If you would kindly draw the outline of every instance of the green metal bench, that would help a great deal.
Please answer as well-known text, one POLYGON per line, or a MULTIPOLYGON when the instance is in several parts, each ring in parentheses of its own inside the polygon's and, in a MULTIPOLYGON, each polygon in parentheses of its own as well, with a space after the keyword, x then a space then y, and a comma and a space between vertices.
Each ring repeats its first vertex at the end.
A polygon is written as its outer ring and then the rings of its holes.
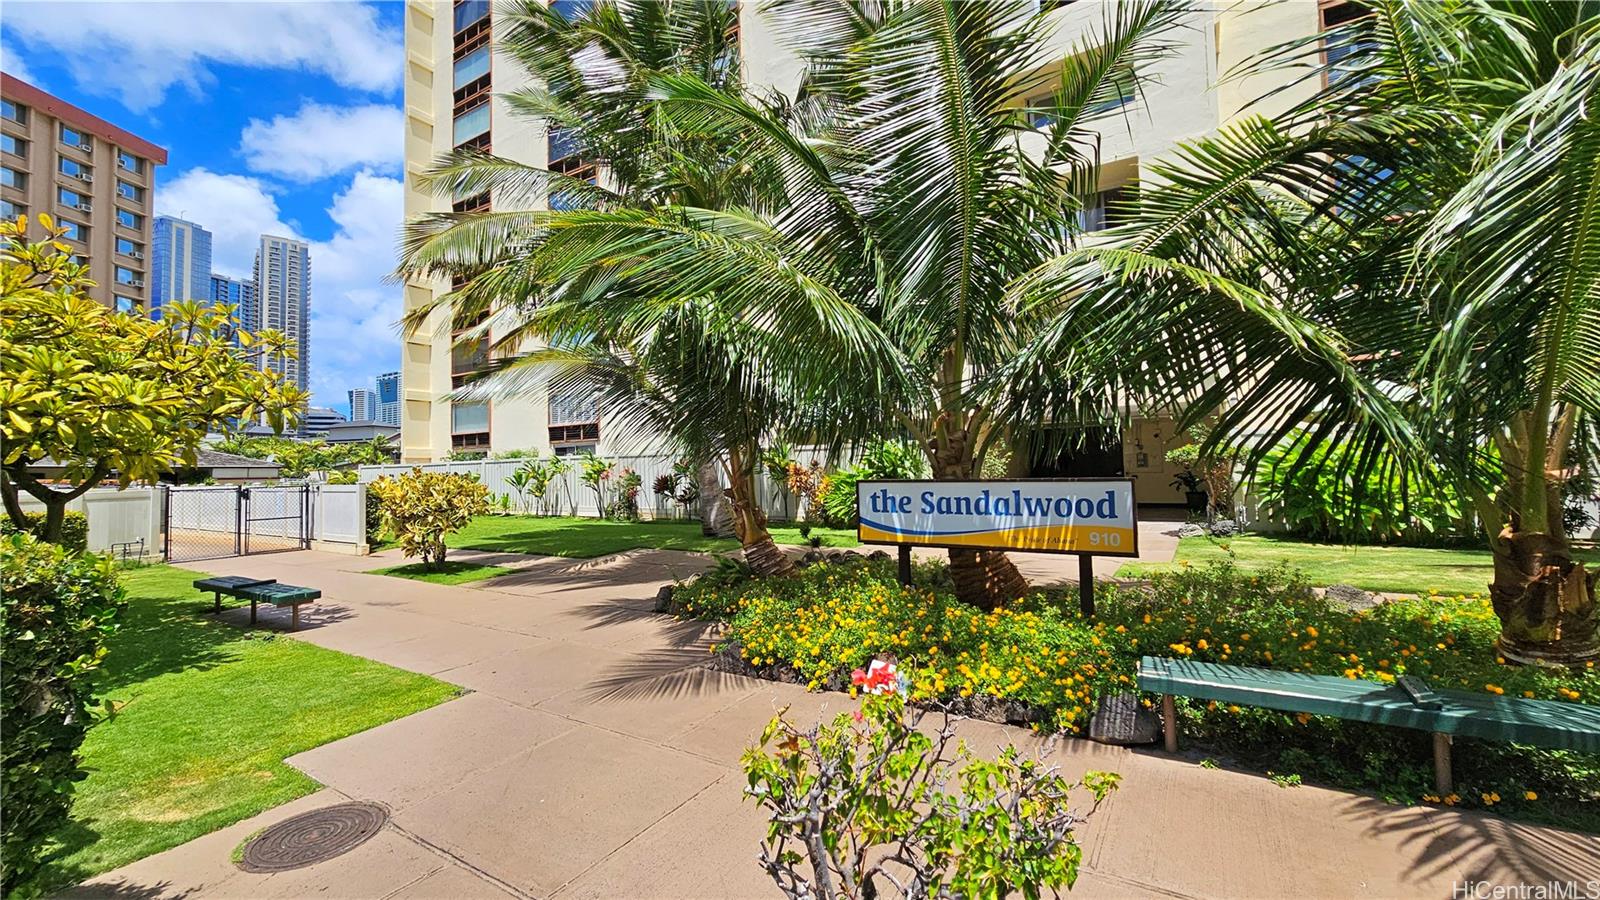
POLYGON ((1411 728, 1433 732, 1436 784, 1441 796, 1452 792, 1450 740, 1457 735, 1561 749, 1600 752, 1600 708, 1580 704, 1506 697, 1482 693, 1448 690, 1431 691, 1414 678, 1390 687, 1362 680, 1144 656, 1141 660, 1137 679, 1140 690, 1163 694, 1162 711, 1166 751, 1177 751, 1176 696, 1411 728))
POLYGON ((195 580, 192 585, 199 590, 212 591, 214 595, 214 613, 221 613, 220 597, 224 594, 234 597, 240 596, 239 591, 245 588, 274 583, 276 579, 260 579, 244 576, 229 575, 231 576, 214 576, 195 580))
POLYGON ((251 601, 251 625, 256 624, 258 602, 270 603, 276 607, 290 606, 291 610, 291 631, 298 631, 300 606, 320 598, 321 594, 320 590, 274 582, 267 583, 238 589, 237 596, 251 601))

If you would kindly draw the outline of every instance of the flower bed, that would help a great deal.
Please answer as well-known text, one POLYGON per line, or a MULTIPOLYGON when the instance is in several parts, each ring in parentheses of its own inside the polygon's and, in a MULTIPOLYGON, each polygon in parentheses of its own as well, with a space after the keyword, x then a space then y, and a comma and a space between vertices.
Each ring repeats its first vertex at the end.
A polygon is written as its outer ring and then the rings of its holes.
MULTIPOLYGON (((1072 733, 1084 733, 1099 695, 1131 688, 1138 658, 1146 653, 1391 682, 1398 674, 1415 674, 1432 685, 1568 702, 1600 702, 1600 671, 1569 672, 1504 666, 1491 649, 1499 627, 1487 602, 1479 598, 1434 596, 1353 613, 1314 596, 1302 580, 1283 568, 1251 575, 1223 563, 1155 576, 1147 586, 1101 586, 1096 619, 1087 621, 1076 610, 1076 597, 1044 591, 990 614, 959 602, 949 593, 942 566, 920 566, 915 587, 898 586, 890 562, 813 565, 794 578, 680 585, 674 597, 683 615, 724 620, 730 626, 719 648, 725 661, 766 676, 837 689, 847 688, 851 671, 891 654, 911 680, 914 698, 951 703, 960 711, 1072 733)), ((1457 757, 1459 796, 1431 798, 1428 735, 1414 731, 1248 708, 1184 702, 1185 734, 1247 766, 1373 790, 1401 802, 1425 800, 1507 809, 1522 817, 1600 831, 1600 760, 1591 755, 1462 740, 1457 757)))

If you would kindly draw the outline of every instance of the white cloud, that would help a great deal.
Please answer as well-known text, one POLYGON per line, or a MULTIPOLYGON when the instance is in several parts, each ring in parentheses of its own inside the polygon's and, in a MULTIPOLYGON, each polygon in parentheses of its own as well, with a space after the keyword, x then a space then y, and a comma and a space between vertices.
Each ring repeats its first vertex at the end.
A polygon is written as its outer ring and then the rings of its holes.
POLYGON ((251 170, 297 181, 312 181, 356 169, 398 172, 403 159, 404 114, 398 106, 375 105, 336 107, 307 102, 292 116, 275 116, 270 122, 252 118, 241 135, 240 151, 251 170))
POLYGON ((213 233, 213 271, 246 279, 252 275, 254 257, 262 233, 298 238, 298 229, 282 221, 276 200, 263 181, 243 175, 216 173, 197 167, 158 187, 156 194, 157 214, 178 216, 195 222, 213 233))
MULTIPOLYGON (((335 227, 331 238, 311 242, 311 385, 316 405, 343 406, 349 387, 371 387, 374 375, 399 368, 400 341, 395 326, 401 314, 401 288, 385 281, 395 264, 395 241, 403 216, 403 186, 401 180, 367 169, 357 172, 343 191, 334 196, 326 212, 335 227)), ((248 279, 261 233, 303 238, 301 230, 283 220, 277 203, 267 183, 254 177, 193 169, 161 187, 157 194, 158 213, 184 216, 213 232, 213 270, 248 279)))
POLYGON ((383 25, 375 7, 358 2, 196 2, 90 2, 72 3, 7 0, 5 26, 37 52, 51 48, 68 65, 80 87, 89 92, 118 97, 129 109, 142 112, 159 104, 168 89, 178 84, 197 91, 212 80, 209 64, 307 70, 324 74, 342 86, 369 91, 392 91, 401 81, 404 54, 400 29, 383 25))
POLYGON ((15 48, 8 43, 0 41, 0 66, 7 74, 38 87, 44 87, 30 71, 24 58, 15 48))
POLYGON ((312 243, 312 389, 319 405, 342 405, 346 402, 346 390, 355 387, 372 387, 375 374, 399 369, 400 341, 395 325, 402 312, 402 288, 384 281, 395 265, 395 240, 404 214, 402 181, 368 170, 358 171, 346 189, 335 197, 327 212, 337 228, 331 239, 312 243))

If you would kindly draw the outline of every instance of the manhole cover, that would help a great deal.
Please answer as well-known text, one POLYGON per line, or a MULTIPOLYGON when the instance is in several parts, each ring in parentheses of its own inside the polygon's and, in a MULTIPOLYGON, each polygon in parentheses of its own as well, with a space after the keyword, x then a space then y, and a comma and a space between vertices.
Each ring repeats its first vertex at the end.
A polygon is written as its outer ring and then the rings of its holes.
POLYGON ((301 868, 339 856, 359 846, 378 832, 388 821, 388 811, 380 805, 366 802, 352 802, 326 807, 296 816, 265 829, 245 845, 237 866, 247 872, 270 873, 301 868))

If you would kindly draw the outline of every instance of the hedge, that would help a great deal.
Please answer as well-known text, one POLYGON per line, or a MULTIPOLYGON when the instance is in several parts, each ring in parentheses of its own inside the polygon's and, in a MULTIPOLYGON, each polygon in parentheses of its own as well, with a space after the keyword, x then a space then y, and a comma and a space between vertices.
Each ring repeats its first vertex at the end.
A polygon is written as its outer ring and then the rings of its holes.
POLYGON ((36 872, 47 840, 67 823, 75 784, 86 776, 77 753, 94 718, 89 707, 92 675, 105 655, 105 643, 124 601, 110 558, 73 552, 23 533, 0 538, 0 717, 5 724, 0 740, 4 774, 0 784, 0 806, 4 806, 1 883, 8 896, 36 872))
MULTIPOLYGON (((63 519, 60 544, 68 550, 84 553, 88 548, 88 520, 85 513, 76 511, 65 511, 63 519)), ((42 535, 44 527, 46 514, 42 511, 28 511, 23 513, 30 523, 27 531, 36 536, 42 535)), ((17 533, 18 529, 8 516, 0 516, 0 536, 6 536, 17 533)))

